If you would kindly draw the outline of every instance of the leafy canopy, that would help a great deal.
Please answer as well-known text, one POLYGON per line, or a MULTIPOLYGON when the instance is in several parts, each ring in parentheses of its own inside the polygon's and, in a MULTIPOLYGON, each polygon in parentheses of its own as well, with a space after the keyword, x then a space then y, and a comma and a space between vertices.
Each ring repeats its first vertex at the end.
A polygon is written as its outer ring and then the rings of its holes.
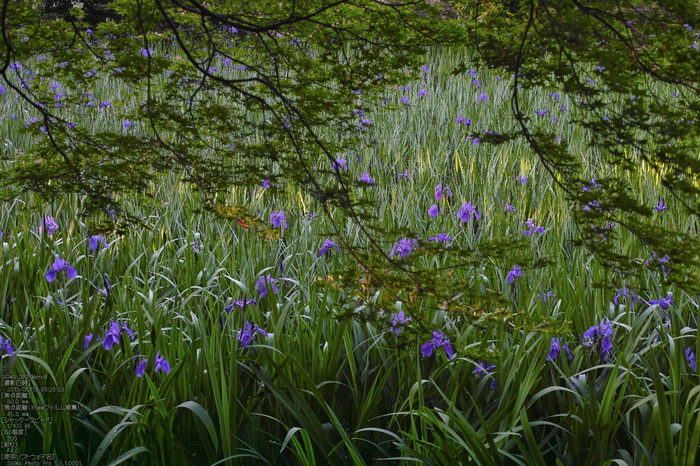
MULTIPOLYGON (((232 202, 231 189, 258 186, 266 179, 274 189, 300 188, 312 194, 330 219, 343 247, 355 258, 337 279, 349 298, 366 304, 370 318, 397 299, 417 308, 428 306, 465 314, 471 319, 516 320, 507 300, 495 291, 445 279, 456 266, 475 271, 494 260, 535 268, 548 261, 525 253, 521 239, 488 239, 469 247, 417 242, 421 254, 389 255, 387 246, 402 238, 418 238, 418 233, 385 226, 376 218, 372 184, 352 180, 334 160, 350 156, 359 145, 373 143, 363 138, 361 116, 366 109, 393 109, 379 104, 385 87, 404 83, 407 70, 417 69, 430 45, 459 43, 474 48, 482 65, 515 75, 511 103, 516 125, 509 130, 476 135, 485 144, 525 139, 571 200, 581 235, 575 240, 589 249, 620 278, 639 277, 649 268, 660 270, 668 281, 697 290, 697 274, 698 256, 695 226, 661 225, 650 205, 625 183, 624 171, 648 167, 658 175, 666 189, 690 212, 698 214, 698 157, 694 150, 697 128, 693 125, 698 57, 693 33, 699 11, 692 2, 616 2, 522 1, 515 15, 513 5, 481 14, 476 3, 467 23, 439 20, 438 8, 419 2, 394 3, 382 1, 226 2, 116 0, 112 5, 119 18, 93 27, 80 22, 81 10, 73 10, 67 21, 49 21, 26 3, 4 4, 0 71, 7 86, 22 96, 40 116, 25 129, 39 140, 26 154, 9 155, 0 186, 4 200, 28 191, 40 193, 45 202, 73 193, 84 195, 83 210, 88 216, 114 209, 126 226, 142 224, 125 201, 154 202, 147 192, 159 176, 177 169, 198 189, 205 209, 267 239, 276 239, 278 233, 242 204, 232 202), (580 108, 575 123, 591 130, 590 147, 600 159, 600 169, 591 175, 563 136, 552 132, 521 95, 538 86, 573 95, 580 108), (106 77, 130 89, 121 102, 102 102, 88 91, 92 82, 106 77), (628 257, 619 240, 624 229, 656 255, 651 264, 628 257), (85 105, 104 106, 122 123, 74 124, 85 105), (346 219, 361 233, 361 240, 353 242, 343 234, 346 219), (678 98, 658 94, 658 85, 676 86, 678 98), (217 58, 222 58, 226 70, 216 70, 217 58), (331 208, 343 212, 342 217, 331 216, 331 208)), ((551 324, 543 320, 517 322, 530 328, 551 324)), ((94 223, 95 232, 109 227, 94 223)))
POLYGON ((618 279, 641 279, 649 270, 659 272, 669 282, 695 292, 700 290, 697 216, 700 212, 700 160, 697 147, 699 128, 697 99, 700 56, 696 33, 700 12, 696 1, 532 1, 520 1, 517 13, 479 14, 478 9, 472 11, 471 40, 481 65, 511 74, 514 78, 511 96, 511 107, 516 126, 500 135, 483 135, 482 139, 497 144, 523 137, 536 153, 551 176, 567 193, 580 234, 576 243, 587 247, 618 279), (587 128, 591 135, 587 150, 599 165, 595 171, 589 170, 580 149, 568 143, 566 136, 549 129, 550 116, 530 104, 526 95, 534 88, 549 89, 554 98, 568 95, 578 105, 572 124, 587 128), (693 216, 689 225, 676 225, 660 220, 659 212, 665 208, 665 199, 644 199, 628 181, 628 172, 646 170, 660 181, 666 193, 693 216), (630 235, 648 251, 653 260, 644 261, 628 256, 623 239, 630 235))

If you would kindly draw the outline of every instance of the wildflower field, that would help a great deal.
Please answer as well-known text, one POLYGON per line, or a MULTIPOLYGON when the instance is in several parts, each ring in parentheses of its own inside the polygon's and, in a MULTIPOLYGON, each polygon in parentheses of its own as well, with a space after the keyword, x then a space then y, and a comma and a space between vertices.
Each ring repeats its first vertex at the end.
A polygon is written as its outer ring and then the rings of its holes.
MULTIPOLYGON (((423 68, 406 71, 405 85, 387 89, 384 99, 356 115, 364 145, 335 163, 357 181, 356 190, 377 203, 377 215, 386 226, 423 231, 422 238, 397 238, 383 249, 396 260, 418 259, 426 246, 472 245, 485 238, 527 240, 530 258, 550 261, 537 269, 514 261, 445 270, 441 279, 508 296, 504 311, 558 323, 560 327, 524 328, 430 308, 421 310, 433 327, 414 328, 410 296, 383 310, 377 321, 351 317, 379 300, 379 293, 349 306, 333 272, 350 260, 314 198, 292 185, 261 178, 258 188, 233 190, 230 195, 279 233, 279 240, 263 241, 241 225, 218 220, 200 210, 198 195, 175 173, 152 182, 153 209, 131 204, 132 214, 146 219, 147 228, 98 235, 89 230, 89 220, 78 216, 81 199, 73 195, 40 205, 29 194, 0 206, 0 327, 3 380, 27 381, 26 396, 4 406, 2 454, 51 454, 56 461, 80 460, 82 465, 131 464, 245 465, 458 464, 666 465, 695 464, 700 438, 700 390, 696 370, 698 298, 666 285, 667 274, 688 274, 620 232, 625 253, 650 267, 643 280, 628 281, 603 268, 585 249, 573 246, 575 208, 523 141, 490 146, 470 132, 502 132, 514 125, 509 113, 514 77, 470 66, 470 51, 442 47, 431 52, 423 68), (467 73, 450 73, 464 61, 467 73)), ((611 168, 587 144, 592 135, 569 120, 583 109, 562 95, 540 89, 523 89, 520 97, 536 124, 559 131, 558 143, 578 148, 593 192, 611 168)), ((121 128, 126 134, 145 130, 136 122, 115 118, 114 111, 140 105, 140 95, 107 75, 94 80, 73 120, 78 127, 121 128)), ((0 103, 4 165, 23 155, 42 134, 25 130, 41 125, 26 102, 3 88, 0 103)), ((657 222, 696 232, 697 219, 684 213, 662 189, 660 179, 643 165, 626 174, 630 189, 654 210, 657 222)), ((220 73, 243 75, 247 71, 220 60, 211 65, 220 73)), ((367 241, 350 221, 344 233, 348 241, 367 241)), ((55 81, 55 105, 62 105, 64 83, 55 81)), ((119 223, 119 216, 106 211, 101 221, 119 223)), ((17 72, 31 82, 31 62, 17 72)), ((607 70, 590 67, 591 80, 607 70)), ((346 219, 330 210, 334 221, 343 225, 346 219)), ((164 57, 166 49, 144 51, 164 57)))

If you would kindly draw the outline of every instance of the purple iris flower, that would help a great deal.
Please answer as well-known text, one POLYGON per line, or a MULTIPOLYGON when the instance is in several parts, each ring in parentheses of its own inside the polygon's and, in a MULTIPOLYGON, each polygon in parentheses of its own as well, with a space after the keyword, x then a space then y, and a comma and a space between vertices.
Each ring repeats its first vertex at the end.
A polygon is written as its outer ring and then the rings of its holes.
POLYGON ((134 334, 127 326, 126 321, 123 321, 122 324, 122 328, 130 337, 132 341, 135 339, 135 335, 134 334))
POLYGON ((624 298, 628 298, 629 294, 629 288, 625 288, 624 290, 622 289, 617 289, 616 292, 617 293, 613 301, 617 306, 618 304, 618 298, 623 295, 626 297, 624 298))
POLYGON ((431 217, 435 218, 437 217, 439 213, 439 209, 437 205, 435 204, 429 208, 428 213, 431 217))
POLYGON ((124 130, 128 130, 131 125, 132 127, 132 121, 128 120, 124 120, 123 125, 124 130))
POLYGON ((454 196, 448 185, 445 185, 443 188, 441 182, 440 184, 436 186, 435 193, 435 199, 438 201, 442 199, 444 195, 446 195, 450 198, 454 196))
MULTIPOLYGON (((53 217, 44 217, 43 222, 47 229, 47 233, 48 235, 52 235, 57 231, 59 227, 57 223, 55 221, 53 217)), ((41 235, 42 231, 42 227, 40 224, 39 228, 39 232, 41 235)))
POLYGON ((524 276, 524 274, 521 267, 516 265, 513 268, 508 274, 507 277, 507 281, 510 285, 517 277, 521 276, 524 276))
POLYGON ((242 347, 246 348, 251 342, 256 333, 259 333, 267 337, 268 335, 265 331, 260 328, 257 324, 253 324, 252 327, 250 322, 246 321, 243 329, 239 329, 239 333, 237 337, 241 342, 242 347))
POLYGON ((279 290, 274 283, 277 281, 268 274, 267 277, 263 276, 259 277, 255 287, 257 291, 259 291, 261 295, 261 298, 263 298, 267 295, 268 291, 266 285, 267 284, 272 284, 273 294, 277 294, 279 290))
POLYGON ((4 340, 2 336, 0 336, 0 350, 5 350, 11 357, 13 354, 13 350, 10 342, 9 339, 5 339, 4 340))
POLYGON ((697 372, 696 365, 696 359, 695 355, 692 351, 691 353, 691 347, 687 348, 685 352, 686 358, 691 367, 693 371, 697 372))
POLYGON ((515 212, 515 207, 511 205, 510 205, 505 201, 502 202, 505 204, 506 212, 515 212))
POLYGON ((335 169, 339 170, 343 167, 346 172, 348 171, 348 166, 345 158, 341 157, 336 159, 333 163, 334 170, 335 169))
POLYGON ((633 308, 636 302, 640 301, 640 297, 633 292, 630 300, 629 295, 630 289, 628 288, 623 289, 617 289, 615 298, 613 299, 614 304, 619 305, 618 301, 619 297, 624 296, 629 303, 631 308, 633 308))
POLYGON ((560 96, 559 94, 550 94, 547 96, 553 97, 556 102, 560 96))
POLYGON ((105 240, 102 235, 92 235, 89 241, 89 246, 92 251, 96 250, 98 245, 98 241, 100 241, 104 244, 106 248, 110 248, 108 244, 105 240))
POLYGON ((472 123, 470 119, 465 117, 458 116, 456 123, 458 124, 462 123, 468 127, 471 126, 472 123))
POLYGON ((600 205, 598 201, 591 201, 593 202, 589 203, 585 206, 583 208, 584 211, 590 211, 592 207, 601 212, 601 210, 599 207, 600 205))
POLYGON ((482 100, 488 103, 489 102, 489 98, 485 93, 481 93, 480 97, 479 98, 479 102, 483 101, 482 100))
POLYGON ((658 205, 653 208, 655 211, 660 212, 664 210, 668 210, 667 206, 665 202, 665 196, 664 198, 660 198, 658 202, 658 205))
POLYGON ((54 262, 51 266, 49 270, 45 275, 48 282, 53 282, 56 278, 56 273, 61 271, 66 270, 67 274, 69 278, 73 279, 77 277, 77 271, 71 267, 69 263, 63 259, 56 257, 54 262))
POLYGON ((541 110, 543 111, 535 111, 535 113, 541 116, 543 116, 548 112, 545 110, 541 110))
POLYGON ((423 88, 420 92, 419 91, 418 98, 420 98, 427 94, 427 89, 423 88))
POLYGON ((650 305, 655 305, 655 304, 659 305, 662 309, 666 310, 669 306, 674 304, 672 300, 672 292, 668 292, 668 294, 666 298, 659 298, 658 300, 654 300, 648 301, 649 306, 650 305))
POLYGON ((323 256, 324 255, 330 250, 331 250, 334 246, 339 254, 340 252, 338 245, 334 242, 327 238, 324 242, 320 250, 319 251, 319 257, 323 256))
POLYGON ((369 174, 365 173, 363 173, 363 175, 359 178, 359 182, 369 184, 377 186, 376 185, 376 184, 369 174))
POLYGON ((538 233, 544 233, 545 229, 541 226, 539 226, 535 228, 532 219, 529 219, 526 223, 526 224, 530 229, 524 232, 525 236, 529 237, 531 236, 533 232, 538 233))
POLYGON ((524 175, 520 175, 520 180, 522 185, 525 185, 527 181, 527 177, 524 175))
POLYGON ((121 340, 121 331, 122 329, 127 332, 133 342, 135 337, 133 333, 127 326, 125 321, 123 321, 121 329, 118 322, 112 322, 109 329, 105 331, 105 338, 103 341, 102 345, 105 350, 109 350, 114 344, 118 344, 121 340))
POLYGON ((410 240, 405 238, 400 241, 395 243, 390 253, 390 257, 392 257, 397 253, 404 259, 408 257, 417 246, 417 239, 410 240))
POLYGON ((561 346, 561 338, 556 338, 552 337, 552 340, 549 353, 546 360, 551 361, 555 360, 563 347, 567 353, 567 359, 570 360, 572 359, 569 348, 569 345, 568 341, 564 346, 561 346))
POLYGON ((488 373, 497 367, 494 365, 488 366, 484 363, 480 361, 479 361, 475 369, 472 373, 476 375, 480 375, 484 376, 490 374, 488 373))
MULTIPOLYGON (((475 369, 472 373, 480 379, 486 376, 490 375, 490 371, 494 370, 496 366, 494 365, 489 366, 485 363, 479 361, 475 369)), ((495 391, 497 387, 495 379, 491 382, 490 388, 495 391)))
POLYGON ((159 369, 161 369, 165 372, 166 376, 170 371, 171 369, 169 364, 168 361, 166 361, 164 357, 160 355, 160 352, 158 351, 156 356, 155 369, 155 373, 157 373, 159 369))
POLYGON ((89 346, 93 336, 92 332, 89 333, 89 334, 85 336, 84 345, 84 350, 86 350, 89 346))
POLYGON ((270 221, 273 225, 276 228, 280 226, 281 224, 283 230, 287 228, 286 217, 285 211, 275 211, 270 217, 270 221))
MULTIPOLYGON (((657 252, 653 253, 652 257, 646 260, 645 263, 648 268, 649 264, 649 263, 653 258, 654 260, 655 258, 658 264, 659 263, 667 263, 669 262, 669 258, 668 255, 666 255, 662 258, 661 259, 656 259, 656 257, 656 253, 657 252)), ((663 265, 662 268, 663 269, 664 269, 663 265)))
POLYGON ((146 368, 147 364, 147 360, 144 356, 136 369, 135 373, 138 378, 142 377, 146 368))
POLYGON ((270 187, 270 181, 266 179, 267 180, 262 180, 262 181, 261 185, 263 189, 266 189, 270 187))
POLYGON ((401 179, 402 177, 405 178, 406 181, 410 181, 409 174, 409 169, 408 169, 404 172, 406 173, 400 174, 398 176, 397 181, 401 179))
POLYGON ((433 351, 442 346, 446 354, 451 361, 453 354, 451 345, 449 339, 440 333, 436 331, 433 334, 433 338, 421 347, 421 352, 425 357, 429 357, 432 355, 433 351))
POLYGON ((583 338, 589 342, 585 345, 588 347, 602 339, 601 344, 601 356, 609 352, 614 348, 611 341, 612 333, 612 329, 610 321, 603 318, 600 323, 600 325, 595 325, 590 328, 583 334, 583 338))
POLYGON ((602 318, 600 325, 595 325, 588 329, 583 335, 584 339, 591 339, 595 340, 602 336, 612 336, 612 329, 609 320, 602 318))
POLYGON ((106 350, 110 350, 113 345, 119 343, 121 338, 121 331, 117 322, 112 322, 109 329, 105 333, 105 337, 102 343, 103 348, 106 350))
POLYGON ((453 238, 448 236, 446 233, 440 233, 436 237, 432 237, 427 241, 433 241, 437 240, 438 242, 443 243, 452 241, 453 238))
POLYGON ((399 335, 401 331, 407 322, 412 320, 411 317, 405 318, 404 311, 402 310, 397 314, 392 314, 392 331, 397 335, 399 335))
POLYGON ((257 304, 256 300, 254 299, 249 300, 243 299, 245 300, 237 301, 233 301, 232 304, 224 308, 225 312, 229 312, 235 307, 239 307, 240 309, 244 309, 247 305, 256 304, 257 304))
POLYGON ((100 104, 99 109, 101 109, 108 108, 113 109, 111 102, 105 101, 104 101, 100 104))
POLYGON ((598 188, 602 186, 603 185, 598 184, 596 178, 592 178, 590 182, 590 187, 588 186, 584 186, 583 190, 585 191, 589 191, 591 187, 593 188, 598 188))
POLYGON ((466 202, 460 209, 457 214, 460 219, 464 222, 468 222, 471 218, 471 214, 474 213, 476 219, 479 220, 481 216, 478 212, 475 206, 472 206, 471 202, 466 202))

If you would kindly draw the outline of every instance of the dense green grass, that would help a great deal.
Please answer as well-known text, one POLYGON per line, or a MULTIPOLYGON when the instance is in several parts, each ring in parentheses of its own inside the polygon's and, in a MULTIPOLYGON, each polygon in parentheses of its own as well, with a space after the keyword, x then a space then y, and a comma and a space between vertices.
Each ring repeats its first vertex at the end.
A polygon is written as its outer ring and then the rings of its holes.
MULTIPOLYGON (((326 217, 310 218, 303 213, 320 210, 311 197, 287 185, 274 194, 261 188, 234 190, 231 197, 265 220, 276 210, 286 210, 288 226, 277 243, 264 242, 236 227, 196 213, 199 198, 173 174, 152 189, 162 206, 152 211, 132 207, 149 221, 150 230, 130 231, 91 252, 86 222, 77 217, 80 199, 58 200, 37 212, 30 196, 3 205, 0 213, 3 247, 0 262, 1 335, 10 340, 15 355, 2 354, 3 375, 48 375, 48 381, 31 381, 34 387, 63 387, 64 393, 30 393, 30 405, 80 404, 81 411, 38 412, 26 436, 16 437, 19 452, 53 452, 60 460, 79 459, 85 464, 210 464, 605 464, 693 464, 700 440, 699 383, 684 354, 697 348, 697 298, 666 287, 660 274, 650 271, 644 282, 624 284, 643 299, 633 306, 623 297, 614 305, 615 289, 593 288, 593 282, 619 282, 585 252, 570 245, 577 232, 562 192, 523 143, 474 145, 458 116, 471 118, 473 131, 503 131, 513 124, 509 114, 510 78, 478 69, 479 90, 470 77, 449 75, 465 54, 444 49, 431 55, 426 81, 420 69, 406 79, 412 91, 388 90, 389 102, 401 106, 394 112, 366 112, 373 125, 364 135, 368 145, 348 159, 349 168, 356 178, 367 171, 375 179, 380 218, 390 227, 412 227, 428 237, 445 232, 463 245, 485 238, 522 237, 528 218, 547 230, 530 238, 533 257, 550 257, 553 266, 526 272, 511 285, 505 280, 513 264, 495 264, 480 270, 455 270, 449 279, 496 290, 512 298, 511 311, 551 317, 570 324, 571 362, 562 356, 547 362, 552 337, 430 310, 433 326, 457 334, 452 345, 492 354, 490 375, 474 374, 477 362, 458 352, 449 361, 442 349, 425 358, 418 343, 403 345, 389 326, 334 318, 342 312, 338 290, 317 280, 349 258, 334 251, 319 259, 318 251, 331 228, 326 217), (587 348, 581 335, 604 318, 611 322, 613 351, 601 357, 599 344, 587 348), (97 339, 113 321, 126 322, 136 338, 121 333, 121 343, 106 351, 97 339), (462 228, 456 212, 466 200, 475 204, 482 216, 478 229, 462 228), (44 277, 56 255, 68 261, 79 273, 72 281, 62 271, 51 284, 44 277), (428 215, 437 183, 449 184, 455 198, 439 203, 443 211, 435 220, 428 215), (245 349, 237 337, 246 320, 259 325, 269 336, 257 335, 245 349), (255 283, 269 273, 280 290, 261 299, 255 283), (37 234, 42 216, 53 216, 60 227, 52 236, 37 234), (157 350, 171 364, 171 373, 153 372, 157 350), (674 304, 665 310, 645 302, 665 296, 672 291, 674 304), (233 300, 253 299, 259 304, 224 312, 233 300), (143 378, 134 374, 142 355, 149 359, 143 378), (113 288, 107 297, 101 293, 104 274, 113 288), (86 351, 82 349, 88 333, 95 335, 86 351), (488 94, 489 103, 479 102, 480 93, 488 94), (408 169, 410 181, 396 178, 408 169), (504 202, 515 206, 515 212, 506 212, 504 202), (417 97, 425 81, 427 96, 417 97), (551 292, 546 302, 537 296, 551 292)), ((590 178, 602 178, 610 168, 587 143, 591 135, 567 122, 578 109, 563 97, 557 102, 543 90, 523 90, 530 111, 549 110, 536 124, 555 125, 581 158, 590 178)), ((31 139, 18 131, 32 114, 10 92, 0 97, 5 155, 30 148, 31 139)), ((641 165, 639 171, 627 174, 629 185, 651 206, 663 194, 659 180, 641 165)), ((94 90, 96 104, 104 100, 129 107, 128 91, 107 80, 94 90)), ((667 198, 668 210, 657 214, 659 220, 690 230, 696 223, 667 198)), ((96 108, 85 110, 81 124, 115 128, 122 124, 96 108)), ((643 262, 652 255, 622 232, 622 244, 627 253, 643 262)), ((347 227, 347 237, 362 241, 354 227, 347 227)))

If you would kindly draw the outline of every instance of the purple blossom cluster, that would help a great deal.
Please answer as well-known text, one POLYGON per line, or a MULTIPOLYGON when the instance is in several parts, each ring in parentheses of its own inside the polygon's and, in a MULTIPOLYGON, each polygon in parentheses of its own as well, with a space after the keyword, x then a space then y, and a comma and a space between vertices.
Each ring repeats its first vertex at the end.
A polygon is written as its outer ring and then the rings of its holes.
POLYGON ((56 278, 57 273, 65 270, 69 278, 73 279, 77 277, 77 272, 66 260, 56 257, 48 272, 45 275, 46 280, 49 282, 53 282, 56 278))
POLYGON ((475 206, 472 205, 471 202, 466 202, 459 210, 457 215, 460 220, 465 223, 471 219, 471 215, 474 214, 476 220, 479 220, 481 217, 475 206))
MULTIPOLYGON (((154 366, 154 373, 158 373, 159 370, 163 370, 166 375, 170 372, 171 368, 169 362, 165 360, 164 356, 160 355, 160 351, 158 349, 156 356, 156 360, 154 366)), ((147 358, 143 357, 141 361, 137 367, 135 372, 137 377, 143 377, 145 370, 147 366, 147 358)))
POLYGON ((274 211, 274 213, 270 215, 270 221, 273 225, 273 227, 277 228, 281 226, 283 231, 287 228, 286 217, 285 211, 274 211))
POLYGON ((442 182, 436 186, 435 191, 435 197, 436 201, 440 201, 445 196, 447 196, 447 198, 452 198, 453 194, 448 185, 443 186, 442 182))
POLYGON ((428 242, 429 241, 437 241, 440 243, 444 243, 451 242, 453 238, 447 235, 447 233, 441 233, 437 235, 437 236, 429 238, 428 242))
POLYGON ((266 276, 261 276, 256 283, 255 288, 260 294, 261 298, 264 298, 268 293, 267 284, 271 285, 274 294, 277 294, 279 290, 275 284, 276 280, 272 278, 270 274, 266 276))
POLYGON ((431 340, 421 346, 421 353, 426 357, 430 357, 435 350, 441 347, 444 349, 445 353, 448 357, 448 359, 452 359, 453 355, 453 351, 450 342, 448 338, 439 332, 435 331, 431 340))
POLYGON ((109 248, 109 246, 102 235, 93 235, 89 240, 89 246, 92 251, 95 251, 97 248, 100 241, 104 244, 105 248, 109 248))
POLYGON ((332 250, 332 248, 335 248, 338 253, 340 253, 339 245, 332 241, 328 238, 324 241, 324 242, 319 252, 318 256, 320 257, 324 255, 330 250, 332 250))
MULTIPOLYGON (((496 365, 489 365, 483 362, 479 361, 476 366, 475 370, 472 372, 476 377, 478 381, 484 377, 491 376, 491 372, 495 369, 496 365)), ((497 390, 497 384, 495 379, 493 379, 489 387, 493 390, 497 390)))
POLYGON ((14 354, 13 351, 10 340, 8 339, 4 339, 0 334, 0 351, 4 350, 5 352, 11 356, 14 354))
POLYGON ((529 230, 524 231, 524 235, 528 237, 529 237, 534 233, 544 233, 545 231, 544 227, 541 226, 535 227, 532 219, 529 219, 526 223, 527 227, 528 226, 529 230))
POLYGON ((248 305, 253 305, 257 304, 256 300, 255 299, 247 300, 244 298, 243 300, 237 301, 233 301, 232 304, 224 308, 224 310, 228 313, 230 313, 234 307, 237 307, 241 309, 245 309, 248 305))
POLYGON ((418 243, 416 239, 410 240, 405 238, 395 243, 390 253, 390 258, 397 254, 405 259, 418 247, 418 243))
MULTIPOLYGON (((697 371, 696 366, 696 358, 694 352, 692 352, 690 347, 686 349, 685 354, 687 361, 692 369, 695 373, 697 371)), ((10 354, 12 354, 11 351, 10 354)))
MULTIPOLYGON (((43 223, 46 227, 46 231, 49 236, 53 235, 59 228, 58 224, 56 223, 54 218, 52 217, 44 217, 43 222, 43 223)), ((40 225, 38 230, 40 235, 41 233, 42 235, 42 226, 40 225)))
POLYGON ((268 334, 256 324, 251 325, 250 321, 246 321, 243 328, 239 329, 237 338, 241 343, 241 347, 245 348, 251 343, 253 339, 256 335, 258 333, 259 333, 267 338, 268 334))
POLYGON ((619 301, 618 301, 621 296, 624 296, 626 300, 630 305, 630 308, 633 308, 636 303, 640 301, 640 297, 633 292, 632 291, 632 296, 630 299, 630 289, 628 288, 623 289, 616 289, 616 295, 613 300, 614 304, 619 305, 619 301))
POLYGON ((566 342, 562 347, 561 342, 562 338, 556 338, 552 337, 550 349, 546 361, 554 361, 559 354, 562 348, 566 351, 568 360, 571 360, 572 358, 569 348, 569 342, 566 342))
POLYGON ((516 278, 523 276, 524 276, 524 274, 521 267, 516 265, 515 265, 512 270, 508 273, 507 278, 507 282, 510 284, 514 282, 516 278))
POLYGON ((397 335, 399 335, 402 329, 406 326, 407 322, 411 321, 411 317, 406 318, 403 309, 396 314, 391 314, 392 320, 392 324, 391 328, 393 332, 397 335))
POLYGON ((600 325, 595 325, 588 329, 583 335, 583 343, 586 348, 591 349, 596 345, 600 344, 600 355, 604 356, 609 354, 613 348, 612 339, 613 332, 610 321, 603 318, 600 323, 600 325))
POLYGON ((657 305, 659 306, 664 310, 668 309, 668 307, 674 304, 672 298, 673 293, 672 292, 668 292, 668 294, 666 298, 660 297, 659 299, 655 300, 648 301, 649 306, 650 305, 657 305))

